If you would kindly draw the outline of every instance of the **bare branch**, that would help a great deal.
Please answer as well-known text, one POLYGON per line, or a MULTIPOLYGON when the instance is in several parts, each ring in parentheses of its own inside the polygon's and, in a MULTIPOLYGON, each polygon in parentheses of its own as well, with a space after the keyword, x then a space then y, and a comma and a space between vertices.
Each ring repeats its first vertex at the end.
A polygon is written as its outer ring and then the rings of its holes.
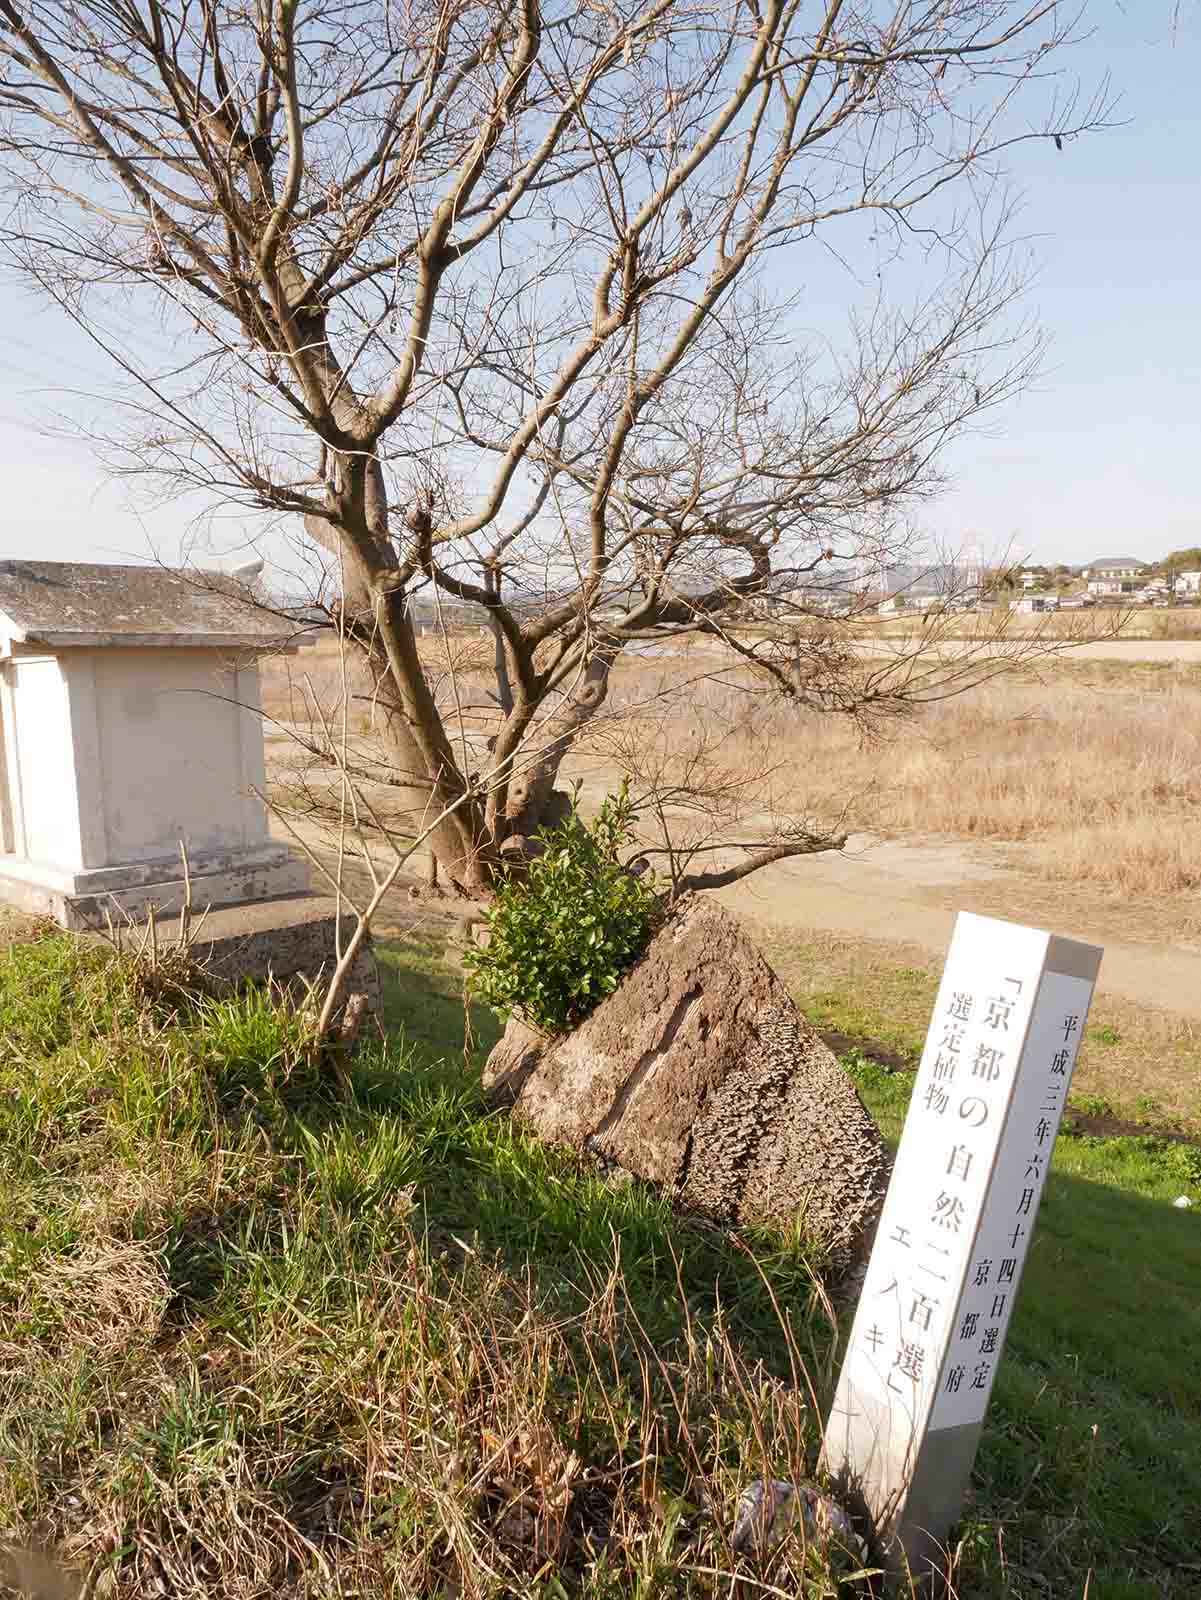
MULTIPOLYGON (((986 639, 958 652, 938 617, 891 656, 870 647, 875 618, 849 586, 866 553, 885 572, 922 550, 922 509, 942 488, 946 446, 999 413, 1037 372, 1043 342, 1019 312, 1027 272, 1003 169, 1010 152, 1033 139, 1064 148, 1108 119, 1105 91, 1088 98, 1063 75, 1076 16, 1058 0, 959 0, 944 6, 838 0, 520 0, 516 8, 448 0, 415 7, 360 0, 0 0, 0 162, 9 203, 3 245, 10 260, 85 329, 118 378, 98 412, 96 443, 116 470, 174 496, 247 511, 320 556, 330 615, 363 658, 374 728, 411 812, 436 818, 432 843, 447 882, 471 894, 562 805, 561 765, 606 722, 610 694, 637 650, 703 647, 720 653, 748 703, 773 694, 869 728, 1061 645, 986 639), (797 643, 825 598, 846 612, 797 643)), ((689 781, 709 795, 701 761, 658 794, 665 825, 689 781)), ((673 877, 714 838, 672 844, 673 877)), ((752 843, 717 802, 705 825, 752 843)))

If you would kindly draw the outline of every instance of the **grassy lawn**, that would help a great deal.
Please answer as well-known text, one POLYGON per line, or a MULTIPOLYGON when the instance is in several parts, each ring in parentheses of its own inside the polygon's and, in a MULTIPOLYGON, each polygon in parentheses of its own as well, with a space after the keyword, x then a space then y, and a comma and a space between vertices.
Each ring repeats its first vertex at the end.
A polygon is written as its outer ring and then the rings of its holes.
MULTIPOLYGON (((977 1468, 977 1484, 964 1526, 963 1595, 1082 1595, 1087 1577, 1089 1600, 1201 1592, 1201 1535, 1195 1510, 1201 1490, 1201 1365, 1187 1356, 1201 1334, 1201 1150, 1150 1136, 1135 1138, 1060 1137, 977 1468), (1170 1203, 1186 1193, 1195 1209, 1179 1211, 1170 1203)), ((826 940, 821 955, 816 947, 778 947, 769 952, 811 1020, 845 1040, 844 1062, 887 1139, 896 1142, 913 1078, 878 1066, 853 1041, 874 1041, 877 1054, 916 1065, 939 979, 927 967, 887 965, 861 947, 826 940)), ((462 1004, 455 981, 436 950, 395 944, 383 957, 398 979, 390 989, 395 1023, 412 1032, 430 1012, 429 984, 461 1028, 462 1004)), ((1117 1055, 1124 1041, 1103 1009, 1093 1021, 1078 1075, 1089 1082, 1088 1064, 1117 1055)), ((1139 1083, 1138 1060, 1146 1042, 1124 1016, 1131 1045, 1119 1069, 1139 1083)), ((483 1046, 497 1037, 496 1023, 476 1011, 471 1026, 483 1046)), ((1095 1110, 1098 1100, 1082 1090, 1075 1098, 1095 1110)))
MULTIPOLYGON (((0 1546, 55 1551, 101 1596, 368 1596, 706 1594, 732 1560, 727 1534, 739 1488, 768 1469, 799 1472, 818 1446, 818 1419, 801 1372, 826 1389, 831 1338, 800 1243, 766 1238, 754 1254, 713 1230, 685 1226, 646 1188, 607 1185, 484 1113, 475 1074, 447 1051, 462 1016, 430 980, 431 952, 417 949, 393 992, 413 1022, 413 1036, 361 1054, 342 1093, 305 1061, 299 1025, 258 998, 166 1008, 100 955, 51 937, 0 956, 0 1157, 5 1204, 0 1235, 0 1546)), ((832 1593, 815 1554, 789 1546, 759 1577, 797 1593, 832 1593)))
MULTIPOLYGON (((54 937, 0 953, 0 1545, 47 1550, 87 1578, 89 1595, 218 1597, 633 1597, 741 1595, 833 1596, 830 1569, 793 1539, 762 1564, 733 1554, 727 1541, 737 1494, 750 1478, 811 1471, 839 1350, 803 1241, 771 1234, 735 1239, 679 1220, 645 1188, 607 1184, 484 1112, 477 1063, 498 1030, 477 1010, 465 1056, 460 981, 436 943, 385 946, 390 1040, 361 1054, 342 1093, 306 1059, 300 1026, 258 998, 168 1005, 101 956, 54 937)), ((1188 1149, 1155 1141, 1061 1140, 963 1527, 957 1587, 963 1597, 1201 1595, 1201 1505, 1199 1217, 1168 1202, 1199 1187, 1188 1149)), ((924 1026, 914 968, 890 981, 891 1035, 866 999, 840 1014, 841 1031, 910 1051, 924 1026)), ((896 1136, 910 1083, 847 1045, 846 1062, 887 1136, 896 1136)))
MULTIPOLYGON (((815 932, 799 937, 763 930, 759 941, 810 1021, 824 1033, 835 1036, 836 1048, 856 1048, 894 1066, 917 1066, 940 973, 918 951, 815 932)), ((1102 994, 1094 1004, 1073 1078, 1072 1105, 1080 1112, 1201 1135, 1201 1033, 1191 1020, 1152 1011, 1102 994)))

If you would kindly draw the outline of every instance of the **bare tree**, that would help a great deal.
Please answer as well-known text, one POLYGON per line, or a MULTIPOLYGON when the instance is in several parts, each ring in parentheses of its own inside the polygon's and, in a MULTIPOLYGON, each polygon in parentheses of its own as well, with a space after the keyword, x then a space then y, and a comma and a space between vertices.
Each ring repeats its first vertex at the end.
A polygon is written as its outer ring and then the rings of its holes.
MULTIPOLYGON (((751 599, 803 590, 870 541, 894 559, 907 543, 914 509, 937 488, 943 445, 1021 389, 1038 361, 1039 341, 1014 318, 1021 277, 999 175, 1006 150, 1025 139, 1056 148, 1104 120, 1105 105, 1063 92, 1055 63, 1075 21, 1056 0, 514 0, 0 0, 0 138, 11 203, 7 234, 13 258, 105 349, 127 377, 107 437, 122 468, 300 525, 330 566, 331 613, 369 659, 388 757, 416 815, 440 817, 433 846, 448 881, 478 891, 506 850, 521 851, 554 808, 561 760, 604 705, 615 663, 638 642, 708 635, 756 682, 852 716, 890 713, 971 676, 960 653, 945 668, 882 668, 831 636, 798 674, 778 637, 737 628, 751 599), (418 636, 419 606, 437 628, 473 615, 493 632, 491 724, 486 739, 455 693, 439 695, 418 636), (802 274, 841 260, 846 302, 835 327, 801 338, 802 274), (165 321, 162 335, 146 322, 153 299, 165 321)), ((838 833, 783 821, 745 865, 835 845, 838 833)))

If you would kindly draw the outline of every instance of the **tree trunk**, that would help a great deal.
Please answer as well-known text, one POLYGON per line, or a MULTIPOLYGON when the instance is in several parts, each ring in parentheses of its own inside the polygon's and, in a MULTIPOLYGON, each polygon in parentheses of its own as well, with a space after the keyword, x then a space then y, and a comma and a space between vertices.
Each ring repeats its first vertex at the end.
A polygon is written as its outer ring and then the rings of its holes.
POLYGON ((555 713, 533 729, 530 742, 539 751, 509 782, 505 815, 507 844, 514 839, 529 842, 539 827, 551 819, 552 810, 561 814, 561 808, 554 799, 561 762, 581 730, 600 710, 606 698, 612 666, 619 652, 617 647, 604 646, 592 654, 573 688, 555 713))
POLYGON ((377 681, 383 679, 387 704, 383 706, 382 732, 397 776, 406 781, 404 805, 416 835, 448 806, 460 802, 454 813, 436 824, 427 843, 446 881, 463 893, 474 895, 488 891, 491 865, 479 799, 466 793, 468 782, 454 761, 437 708, 421 670, 411 623, 405 617, 399 625, 393 616, 389 630, 395 647, 389 650, 380 638, 367 653, 377 681))
MULTIPOLYGON (((479 805, 469 798, 455 815, 437 824, 425 844, 437 864, 437 870, 454 889, 473 896, 487 891, 489 868, 487 845, 480 835, 479 805)), ((379 731, 397 778, 403 782, 402 805, 409 820, 408 832, 418 835, 442 807, 435 794, 436 786, 429 779, 423 754, 405 714, 381 704, 379 731)))
POLYGON ((420 834, 439 816, 427 842, 447 881, 466 894, 485 892, 489 878, 481 806, 457 764, 421 660, 405 594, 406 573, 399 566, 390 533, 386 489, 379 460, 375 456, 337 459, 326 467, 330 520, 305 517, 307 532, 340 560, 344 625, 367 658, 383 711, 382 735, 391 755, 413 834, 420 834))

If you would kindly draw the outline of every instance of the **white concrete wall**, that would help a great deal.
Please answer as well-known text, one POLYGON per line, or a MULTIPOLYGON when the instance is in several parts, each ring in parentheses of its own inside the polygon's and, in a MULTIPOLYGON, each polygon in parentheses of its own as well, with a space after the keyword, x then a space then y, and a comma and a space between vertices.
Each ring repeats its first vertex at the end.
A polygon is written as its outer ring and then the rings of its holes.
POLYGON ((116 865, 176 856, 181 836, 192 854, 255 846, 269 838, 263 806, 246 791, 263 783, 262 731, 259 719, 239 702, 258 703, 258 666, 237 661, 228 653, 189 649, 113 649, 73 651, 66 657, 88 867, 116 865))
POLYGON ((243 822, 248 843, 264 842, 270 837, 269 824, 265 808, 254 792, 264 793, 266 788, 264 730, 261 713, 261 688, 258 658, 246 655, 237 665, 236 688, 238 734, 240 741, 241 760, 239 786, 243 810, 243 822))
POLYGON ((8 782, 13 814, 14 852, 20 858, 76 870, 84 865, 75 770, 68 682, 59 660, 53 657, 24 657, 8 663, 9 693, 6 697, 6 722, 10 724, 8 743, 8 782))
POLYGON ((16 832, 19 819, 10 775, 16 769, 10 675, 6 662, 0 659, 0 855, 13 855, 17 848, 16 832))

